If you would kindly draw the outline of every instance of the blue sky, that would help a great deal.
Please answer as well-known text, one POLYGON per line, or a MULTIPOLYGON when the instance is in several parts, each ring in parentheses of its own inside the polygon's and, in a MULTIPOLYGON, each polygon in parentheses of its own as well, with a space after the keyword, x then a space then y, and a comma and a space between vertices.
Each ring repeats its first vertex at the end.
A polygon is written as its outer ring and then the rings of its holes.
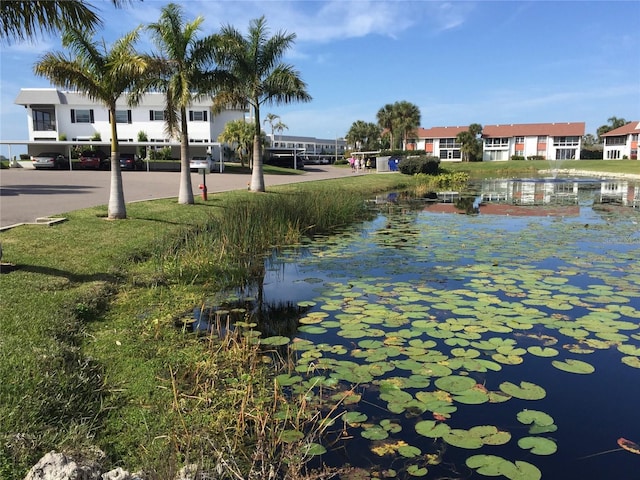
MULTIPOLYGON (((484 124, 586 121, 586 133, 593 133, 612 116, 640 121, 640 1, 479 1, 473 2, 336 0, 332 1, 242 1, 190 0, 182 3, 187 20, 203 15, 202 35, 218 32, 220 26, 229 24, 246 34, 250 21, 264 14, 272 34, 281 29, 298 37, 283 60, 296 66, 314 99, 309 103, 266 107, 260 112, 279 115, 289 134, 331 138, 344 136, 354 121, 376 122, 376 112, 386 104, 405 100, 420 107, 422 127, 484 124)), ((33 65, 44 52, 61 49, 59 36, 39 38, 37 42, 0 46, 0 139, 19 140, 28 138, 25 109, 13 103, 21 87, 52 87, 48 80, 33 76, 33 65)), ((105 24, 97 35, 108 43, 141 24, 156 21, 166 1, 145 0, 117 10, 110 1, 99 0, 91 2, 99 8, 105 24)), ((140 51, 150 51, 152 46, 144 35, 139 44, 140 51)))

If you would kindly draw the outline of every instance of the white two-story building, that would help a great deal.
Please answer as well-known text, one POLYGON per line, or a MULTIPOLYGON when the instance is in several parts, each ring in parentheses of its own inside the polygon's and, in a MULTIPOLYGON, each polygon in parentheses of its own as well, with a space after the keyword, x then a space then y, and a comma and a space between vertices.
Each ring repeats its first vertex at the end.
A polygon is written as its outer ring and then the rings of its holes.
POLYGON ((626 124, 616 129, 610 131, 602 135, 604 140, 603 153, 604 160, 626 159, 624 158, 638 160, 638 138, 640 134, 640 122, 634 121, 626 124))
MULTIPOLYGON (((56 146, 67 146, 73 143, 81 145, 92 140, 108 147, 111 140, 110 115, 108 109, 79 92, 66 92, 51 88, 25 88, 20 91, 14 103, 26 107, 29 137, 28 150, 30 154, 54 150, 56 146)), ((165 99, 163 93, 146 93, 140 102, 136 107, 128 107, 125 95, 117 101, 116 117, 119 145, 124 146, 128 143, 139 143, 142 135, 146 138, 144 145, 172 148, 172 155, 179 157, 179 139, 169 137, 165 130, 165 99)), ((194 155, 203 154, 208 149, 218 146, 218 137, 223 130, 227 122, 244 118, 245 111, 228 109, 215 116, 212 112, 211 99, 202 99, 195 102, 187 109, 189 140, 194 155)))

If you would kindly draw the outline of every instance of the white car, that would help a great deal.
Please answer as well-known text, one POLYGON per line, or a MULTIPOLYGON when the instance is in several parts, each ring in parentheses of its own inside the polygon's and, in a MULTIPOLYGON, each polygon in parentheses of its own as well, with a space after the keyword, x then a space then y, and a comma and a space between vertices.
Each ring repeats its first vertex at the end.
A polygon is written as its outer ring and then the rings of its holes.
MULTIPOLYGON (((193 156, 190 160, 190 171, 197 171, 200 169, 208 169, 212 173, 220 172, 220 162, 214 159, 210 156, 193 156)), ((224 163, 222 167, 224 171, 224 163)))
POLYGON ((45 168, 56 169, 69 168, 69 162, 67 158, 62 154, 57 152, 46 152, 31 156, 34 168, 45 168))

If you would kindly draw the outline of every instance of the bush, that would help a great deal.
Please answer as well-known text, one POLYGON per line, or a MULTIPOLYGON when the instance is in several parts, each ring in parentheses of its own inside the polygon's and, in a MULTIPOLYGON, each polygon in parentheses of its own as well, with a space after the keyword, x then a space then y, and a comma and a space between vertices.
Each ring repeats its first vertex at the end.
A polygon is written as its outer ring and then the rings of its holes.
POLYGON ((526 157, 528 158, 526 159, 532 161, 540 160, 544 160, 546 159, 545 156, 541 155, 534 155, 526 157))
POLYGON ((525 159, 525 157, 520 155, 512 155, 511 158, 511 160, 516 161, 524 161, 525 159))
POLYGON ((417 157, 409 157, 401 159, 398 165, 398 168, 401 173, 409 175, 413 175, 421 173, 433 175, 437 174, 439 170, 440 160, 436 157, 419 156, 417 157))

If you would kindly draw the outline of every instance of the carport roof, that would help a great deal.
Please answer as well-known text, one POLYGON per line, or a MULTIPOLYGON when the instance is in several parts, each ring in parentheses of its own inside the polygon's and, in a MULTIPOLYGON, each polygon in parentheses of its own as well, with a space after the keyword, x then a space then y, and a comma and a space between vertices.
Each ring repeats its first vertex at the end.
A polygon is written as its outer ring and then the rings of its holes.
POLYGON ((56 89, 51 89, 37 88, 31 89, 25 88, 20 90, 20 91, 14 102, 15 104, 22 105, 44 105, 63 104, 67 103, 63 94, 56 89))

